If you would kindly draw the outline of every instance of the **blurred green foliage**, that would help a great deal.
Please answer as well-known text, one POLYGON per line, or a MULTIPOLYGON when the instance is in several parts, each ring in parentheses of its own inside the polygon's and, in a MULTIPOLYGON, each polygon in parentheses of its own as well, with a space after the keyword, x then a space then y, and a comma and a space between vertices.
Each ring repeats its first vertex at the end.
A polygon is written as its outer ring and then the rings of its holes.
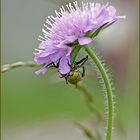
MULTIPOLYGON (((59 75, 55 73, 57 72, 55 71, 49 71, 46 76, 41 76, 37 77, 34 73, 34 70, 31 68, 20 68, 9 72, 2 75, 2 121, 9 123, 17 121, 32 121, 38 119, 48 120, 49 119, 61 117, 66 116, 66 118, 73 116, 77 118, 81 118, 89 116, 89 112, 85 104, 80 96, 82 96, 82 92, 81 94, 73 85, 67 84, 69 85, 66 84, 64 78, 63 80, 59 82, 59 75), (50 78, 54 75, 57 75, 54 79, 50 78)), ((97 96, 96 98, 100 97, 102 95, 98 95, 97 83, 92 80, 92 85, 95 96, 97 96)))

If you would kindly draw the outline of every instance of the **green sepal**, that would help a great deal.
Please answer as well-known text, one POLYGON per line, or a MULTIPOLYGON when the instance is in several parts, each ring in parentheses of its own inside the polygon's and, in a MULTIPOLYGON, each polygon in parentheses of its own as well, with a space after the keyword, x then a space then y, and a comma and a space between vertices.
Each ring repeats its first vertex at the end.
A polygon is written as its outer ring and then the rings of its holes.
POLYGON ((83 46, 78 45, 76 47, 75 45, 70 55, 70 60, 71 64, 73 64, 79 52, 82 47, 83 46))
POLYGON ((94 38, 101 32, 99 31, 103 30, 108 23, 103 24, 100 28, 99 28, 93 32, 91 33, 90 31, 86 36, 92 37, 90 38, 94 38))

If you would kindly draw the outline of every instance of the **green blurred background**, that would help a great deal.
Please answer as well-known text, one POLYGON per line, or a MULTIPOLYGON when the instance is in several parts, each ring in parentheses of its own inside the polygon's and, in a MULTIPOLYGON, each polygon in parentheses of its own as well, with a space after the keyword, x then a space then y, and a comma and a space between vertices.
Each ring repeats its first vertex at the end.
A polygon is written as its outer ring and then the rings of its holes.
MULTIPOLYGON (((49 70, 46 75, 37 77, 34 73, 37 68, 17 68, 1 75, 1 120, 2 140, 60 140, 86 140, 85 136, 76 127, 73 123, 73 121, 77 120, 87 125, 91 125, 94 129, 95 125, 94 118, 96 117, 91 115, 84 102, 81 94, 73 85, 66 85, 64 79, 59 79, 59 75, 56 70, 49 70)), ((139 66, 139 50, 138 46, 139 42, 139 35, 138 31, 139 27, 138 12, 139 8, 138 5, 138 0, 109 0, 110 4, 116 7, 118 15, 126 15, 126 19, 118 22, 111 26, 111 27, 100 33, 93 45, 97 47, 104 57, 111 68, 116 89, 115 91, 117 108, 116 113, 115 133, 114 134, 113 140, 138 140, 138 122, 139 113, 138 109, 139 99, 139 72, 138 74, 139 66)), ((64 5, 72 1, 68 0, 2 0, 2 18, 1 27, 2 31, 1 64, 4 64, 19 61, 33 60, 33 51, 38 45, 37 37, 41 32, 45 19, 48 15, 53 14, 55 9, 59 10, 59 6, 64 5)), ((85 85, 92 94, 96 103, 103 115, 104 111, 104 100, 102 96, 101 89, 98 83, 97 77, 93 73, 93 68, 87 65, 88 74, 83 81, 85 85)), ((96 1, 105 4, 107 1, 100 0, 96 1)))

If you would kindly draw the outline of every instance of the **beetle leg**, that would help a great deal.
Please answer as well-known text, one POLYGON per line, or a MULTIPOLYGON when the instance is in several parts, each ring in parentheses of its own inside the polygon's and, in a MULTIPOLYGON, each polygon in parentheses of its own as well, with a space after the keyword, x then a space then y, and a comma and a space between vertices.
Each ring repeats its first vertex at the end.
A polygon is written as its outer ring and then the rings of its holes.
POLYGON ((68 83, 68 79, 66 75, 65 80, 67 85, 68 83))
POLYGON ((83 69, 82 77, 86 76, 85 75, 85 67, 82 67, 83 69))
POLYGON ((80 64, 83 65, 88 60, 88 55, 82 59, 80 61, 76 62, 76 65, 79 65, 80 64), (82 63, 82 64, 81 63, 82 63))
POLYGON ((81 67, 85 64, 88 59, 88 55, 82 59, 81 60, 77 62, 75 60, 74 65, 75 63, 74 69, 80 68, 81 67))

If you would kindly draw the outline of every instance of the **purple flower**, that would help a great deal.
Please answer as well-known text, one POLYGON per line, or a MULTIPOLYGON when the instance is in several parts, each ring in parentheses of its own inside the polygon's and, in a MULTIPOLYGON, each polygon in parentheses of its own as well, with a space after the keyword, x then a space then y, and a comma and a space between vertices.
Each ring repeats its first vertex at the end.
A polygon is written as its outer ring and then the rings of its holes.
POLYGON ((92 38, 89 37, 91 36, 87 36, 87 32, 93 32, 99 28, 106 23, 106 27, 110 25, 116 21, 121 18, 124 18, 124 16, 116 16, 116 10, 113 6, 109 6, 108 2, 106 5, 102 5, 98 3, 94 4, 95 3, 83 3, 83 1, 81 7, 80 5, 79 7, 77 2, 73 2, 73 4, 69 3, 69 5, 66 5, 66 10, 63 6, 60 8, 60 12, 55 11, 56 15, 55 17, 53 16, 48 16, 44 25, 44 27, 42 30, 43 35, 38 37, 41 42, 38 48, 39 49, 36 49, 34 61, 38 64, 43 64, 42 68, 36 72, 37 75, 41 73, 45 74, 50 63, 57 63, 59 64, 58 69, 60 73, 61 74, 65 74, 69 73, 71 69, 70 64, 70 55, 72 50, 74 46, 72 44, 76 42, 77 42, 81 45, 83 45, 88 44, 92 42, 92 38))

